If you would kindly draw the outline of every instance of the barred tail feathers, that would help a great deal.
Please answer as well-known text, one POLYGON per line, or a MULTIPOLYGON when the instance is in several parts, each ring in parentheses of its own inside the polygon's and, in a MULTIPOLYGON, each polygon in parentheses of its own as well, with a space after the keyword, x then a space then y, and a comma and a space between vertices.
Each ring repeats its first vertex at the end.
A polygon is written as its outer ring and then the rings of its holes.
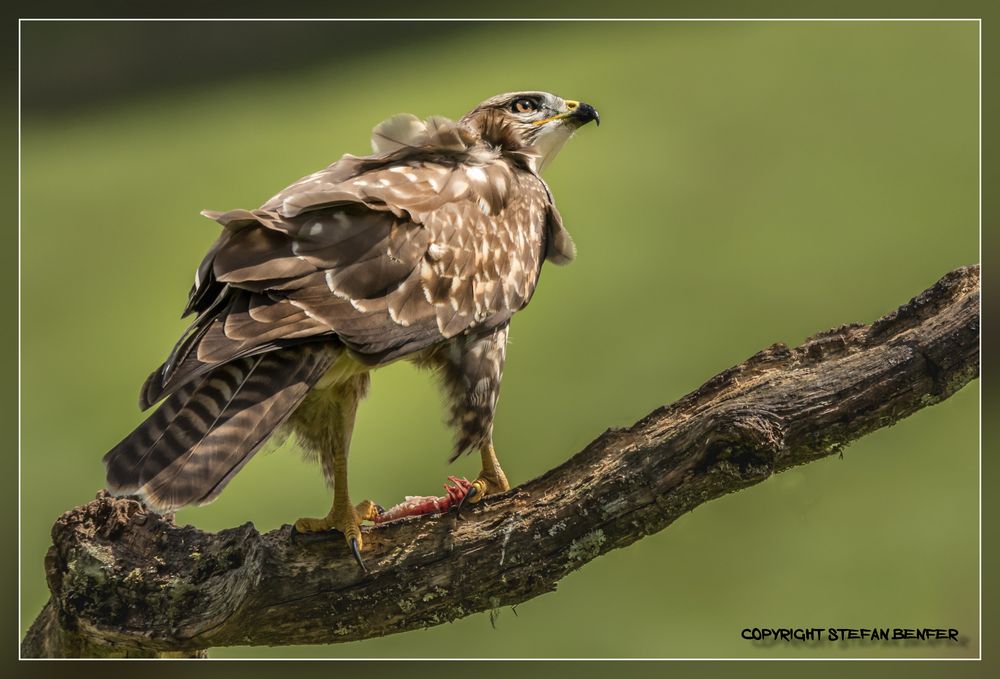
POLYGON ((338 350, 330 345, 305 344, 235 360, 215 368, 202 379, 184 386, 168 397, 157 410, 105 456, 108 488, 120 494, 137 493, 158 509, 173 509, 191 504, 203 504, 215 499, 224 487, 280 425, 284 423, 337 356, 338 350))

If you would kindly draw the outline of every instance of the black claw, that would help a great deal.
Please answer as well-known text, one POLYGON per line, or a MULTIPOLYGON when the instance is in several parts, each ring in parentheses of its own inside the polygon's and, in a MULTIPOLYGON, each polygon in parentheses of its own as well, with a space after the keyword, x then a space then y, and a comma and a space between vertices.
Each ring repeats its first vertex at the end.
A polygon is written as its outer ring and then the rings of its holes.
POLYGON ((463 497, 459 503, 456 510, 456 520, 461 520, 461 513, 463 508, 468 500, 478 493, 477 487, 471 486, 469 490, 463 497))
POLYGON ((369 572, 362 559, 359 548, 357 539, 351 536, 350 541, 351 548, 355 559, 360 568, 363 570, 366 575, 370 573, 369 572))

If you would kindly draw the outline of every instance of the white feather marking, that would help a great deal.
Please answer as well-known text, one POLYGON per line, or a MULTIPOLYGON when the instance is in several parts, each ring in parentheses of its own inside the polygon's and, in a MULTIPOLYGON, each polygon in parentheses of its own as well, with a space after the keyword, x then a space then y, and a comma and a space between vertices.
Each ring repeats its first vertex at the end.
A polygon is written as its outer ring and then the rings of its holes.
POLYGON ((490 378, 486 377, 481 377, 476 383, 469 398, 471 404, 475 406, 480 406, 485 405, 489 397, 490 387, 490 378))
POLYGON ((389 315, 392 321, 399 325, 405 327, 409 327, 410 323, 400 319, 395 310, 391 305, 388 309, 389 315))
POLYGON ((439 260, 448 252, 448 248, 441 244, 437 243, 433 243, 428 247, 427 252, 430 257, 435 260, 439 260))

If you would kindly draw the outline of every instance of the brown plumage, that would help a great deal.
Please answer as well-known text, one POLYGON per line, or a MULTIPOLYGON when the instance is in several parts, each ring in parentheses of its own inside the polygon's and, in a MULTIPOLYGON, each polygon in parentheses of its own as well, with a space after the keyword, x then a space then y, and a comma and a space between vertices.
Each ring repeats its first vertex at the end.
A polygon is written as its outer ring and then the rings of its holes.
MULTIPOLYGON (((493 412, 499 388, 509 319, 532 298, 543 259, 564 263, 573 259, 574 247, 539 172, 577 127, 597 117, 593 108, 541 92, 502 95, 486 101, 458 122, 399 115, 374 128, 372 156, 348 156, 284 189, 257 209, 206 213, 225 228, 198 268, 186 311, 196 318, 162 366, 149 376, 139 399, 144 410, 165 397, 162 407, 106 455, 109 487, 119 492, 142 493, 153 506, 170 508, 212 500, 275 429, 288 422, 305 446, 330 462, 338 445, 345 460, 354 408, 366 389, 368 370, 404 357, 440 370, 451 402, 451 419, 459 432, 454 455, 491 444, 493 412), (327 408, 343 413, 336 425, 347 434, 336 445, 317 433, 327 408), (316 396, 325 390, 336 397, 316 396)), ((329 479, 335 476, 332 463, 323 463, 329 479)))

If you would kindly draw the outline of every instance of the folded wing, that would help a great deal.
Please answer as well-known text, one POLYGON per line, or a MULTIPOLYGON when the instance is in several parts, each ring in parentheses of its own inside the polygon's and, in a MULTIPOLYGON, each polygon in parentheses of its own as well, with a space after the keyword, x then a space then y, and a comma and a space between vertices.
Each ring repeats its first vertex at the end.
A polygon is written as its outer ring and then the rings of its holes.
POLYGON ((543 182, 532 172, 497 156, 491 149, 473 145, 466 132, 443 118, 424 122, 403 115, 375 128, 376 154, 365 158, 350 156, 293 184, 256 210, 207 213, 225 228, 199 267, 186 312, 198 315, 164 364, 148 378, 139 401, 145 408, 223 363, 296 344, 321 341, 341 342, 360 359, 374 365, 410 354, 471 329, 494 327, 506 321, 532 297, 543 257, 567 262, 573 249, 543 182))

